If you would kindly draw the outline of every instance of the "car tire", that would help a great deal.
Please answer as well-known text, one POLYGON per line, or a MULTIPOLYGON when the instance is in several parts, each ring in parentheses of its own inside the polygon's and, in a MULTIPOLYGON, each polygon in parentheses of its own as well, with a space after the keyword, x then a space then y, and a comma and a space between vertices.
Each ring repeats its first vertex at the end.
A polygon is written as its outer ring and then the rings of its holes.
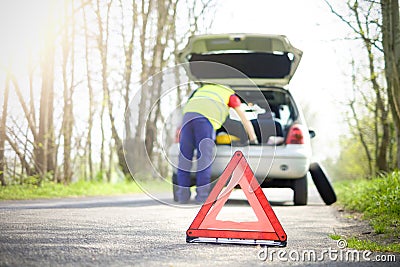
POLYGON ((307 175, 303 177, 298 179, 293 180, 293 185, 292 190, 293 188, 294 194, 293 199, 294 205, 298 206, 303 205, 307 205, 308 195, 307 176, 307 175))
POLYGON ((333 188, 330 183, 325 171, 323 169, 317 162, 310 164, 310 166, 309 171, 312 177, 314 183, 322 199, 326 205, 330 205, 336 202, 337 198, 333 188))

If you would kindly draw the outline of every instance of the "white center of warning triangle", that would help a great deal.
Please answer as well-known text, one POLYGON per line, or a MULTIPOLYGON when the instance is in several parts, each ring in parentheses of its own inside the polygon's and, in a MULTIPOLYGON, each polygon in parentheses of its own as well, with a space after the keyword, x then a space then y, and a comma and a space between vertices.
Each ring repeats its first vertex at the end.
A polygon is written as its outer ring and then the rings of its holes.
MULTIPOLYGON (((211 208, 201 225, 202 227, 210 229, 226 229, 237 230, 260 231, 273 231, 273 227, 254 193, 253 189, 255 185, 251 186, 249 181, 246 179, 242 179, 243 173, 243 169, 239 169, 234 171, 230 182, 220 195, 218 200, 211 208), (233 190, 235 185, 239 185, 247 200, 248 207, 243 207, 243 212, 231 212, 236 209, 225 206, 226 203, 233 190), (220 213, 225 209, 224 214, 220 213), (230 216, 230 219, 225 218, 230 216)), ((256 182, 256 180, 252 180, 251 182, 256 182)), ((254 175, 252 179, 255 179, 254 175)))
MULTIPOLYGON (((225 221, 242 222, 248 222, 253 221, 253 222, 258 220, 253 210, 250 205, 246 199, 233 199, 229 198, 226 205, 225 204, 215 219, 225 221)), ((235 191, 240 191, 240 194, 244 195, 243 191, 239 189, 235 191)), ((235 192, 236 194, 239 192, 235 192)))

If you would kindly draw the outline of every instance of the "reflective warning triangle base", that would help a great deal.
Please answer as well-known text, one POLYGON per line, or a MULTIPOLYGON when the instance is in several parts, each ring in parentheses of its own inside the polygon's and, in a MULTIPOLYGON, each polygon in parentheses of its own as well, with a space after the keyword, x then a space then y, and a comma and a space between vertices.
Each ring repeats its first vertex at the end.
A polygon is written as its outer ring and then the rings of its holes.
POLYGON ((186 242, 191 243, 213 243, 244 244, 274 246, 286 246, 287 236, 261 188, 242 152, 236 151, 213 189, 190 226, 186 233, 186 242), (228 199, 232 191, 238 184, 241 187, 245 195, 258 220, 242 222, 225 221, 217 219, 217 216, 228 199))

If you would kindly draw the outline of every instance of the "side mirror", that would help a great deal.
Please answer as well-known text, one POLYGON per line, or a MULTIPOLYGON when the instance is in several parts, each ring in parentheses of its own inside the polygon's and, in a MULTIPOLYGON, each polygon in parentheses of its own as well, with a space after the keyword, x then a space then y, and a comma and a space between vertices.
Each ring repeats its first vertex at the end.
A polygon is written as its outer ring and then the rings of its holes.
POLYGON ((310 138, 314 138, 316 136, 316 132, 314 130, 310 130, 309 128, 309 132, 310 138))

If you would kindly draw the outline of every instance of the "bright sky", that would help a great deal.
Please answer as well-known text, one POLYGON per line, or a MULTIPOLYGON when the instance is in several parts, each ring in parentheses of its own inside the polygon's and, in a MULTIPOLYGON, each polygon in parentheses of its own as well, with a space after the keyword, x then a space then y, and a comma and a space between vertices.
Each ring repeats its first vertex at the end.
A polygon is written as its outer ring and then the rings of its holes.
POLYGON ((30 1, 22 0, 14 0, 0 3, 0 35, 2 39, 0 46, 0 68, 11 68, 13 72, 17 75, 26 71, 26 67, 31 56, 34 60, 38 60, 35 57, 39 49, 44 36, 46 36, 47 22, 48 18, 47 16, 48 10, 53 10, 62 3, 61 1, 41 0, 30 1))
POLYGON ((350 54, 359 53, 361 48, 357 47, 350 48, 350 43, 342 39, 350 34, 347 26, 331 13, 324 1, 272 0, 232 0, 221 2, 216 13, 215 19, 210 33, 240 32, 281 34, 286 35, 293 45, 303 51, 303 56, 298 69, 290 85, 290 91, 302 106, 306 115, 315 114, 312 118, 308 118, 309 127, 316 130, 317 136, 313 141, 318 150, 314 149, 314 156, 319 159, 338 153, 337 137, 348 126, 341 122, 343 109, 339 103, 345 99, 346 90, 351 86, 350 75, 345 75, 351 72, 349 64, 351 59, 350 54))

